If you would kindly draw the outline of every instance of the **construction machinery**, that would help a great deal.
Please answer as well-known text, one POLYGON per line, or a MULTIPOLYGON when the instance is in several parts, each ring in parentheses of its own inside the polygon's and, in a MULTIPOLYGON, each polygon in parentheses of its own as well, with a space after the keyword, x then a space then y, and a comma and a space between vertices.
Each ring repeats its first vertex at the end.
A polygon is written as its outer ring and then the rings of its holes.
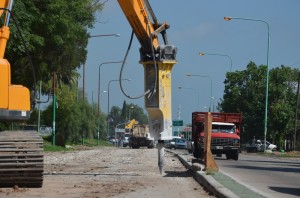
POLYGON ((140 49, 140 63, 143 64, 144 70, 144 86, 145 94, 144 99, 149 118, 149 129, 150 137, 158 141, 157 147, 158 149, 158 164, 161 174, 163 170, 164 160, 164 140, 172 139, 172 114, 171 110, 172 106, 171 96, 171 80, 172 76, 171 74, 173 66, 177 63, 176 58, 177 48, 173 45, 169 45, 166 31, 169 27, 169 24, 165 23, 159 23, 156 18, 148 0, 117 0, 141 46, 140 49), (158 37, 160 34, 165 44, 160 44, 158 37))
MULTIPOLYGON (((36 131, 2 131, 0 134, 0 187, 12 187, 16 186, 23 187, 41 187, 43 182, 43 141, 36 131)), ((5 20, 0 32, 0 121, 21 121, 28 120, 30 116, 30 94, 29 89, 21 85, 15 85, 11 84, 11 68, 9 62, 4 57, 7 42, 9 38, 10 31, 8 26, 12 8, 13 2, 12 0, 0 0, 0 16, 5 15, 5 20)))
POLYGON ((138 124, 138 123, 134 118, 130 123, 126 125, 125 130, 125 134, 129 134, 129 146, 132 148, 138 148, 143 147, 154 148, 154 138, 151 138, 150 136, 149 129, 149 125, 142 124, 138 124))

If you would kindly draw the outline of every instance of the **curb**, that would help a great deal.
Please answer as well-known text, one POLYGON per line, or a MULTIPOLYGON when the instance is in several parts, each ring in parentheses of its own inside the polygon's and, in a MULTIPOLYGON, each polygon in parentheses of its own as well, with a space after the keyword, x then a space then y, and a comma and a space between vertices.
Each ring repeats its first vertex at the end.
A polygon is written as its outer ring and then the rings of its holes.
MULTIPOLYGON (((214 195, 220 198, 238 198, 238 196, 215 180, 211 175, 207 175, 207 173, 203 171, 204 167, 202 164, 198 164, 195 166, 185 158, 183 156, 173 152, 175 155, 181 162, 185 167, 194 172, 194 177, 198 183, 199 183, 208 191, 214 195), (200 171, 199 169, 200 167, 200 171)), ((170 152, 172 151, 167 151, 170 152)))

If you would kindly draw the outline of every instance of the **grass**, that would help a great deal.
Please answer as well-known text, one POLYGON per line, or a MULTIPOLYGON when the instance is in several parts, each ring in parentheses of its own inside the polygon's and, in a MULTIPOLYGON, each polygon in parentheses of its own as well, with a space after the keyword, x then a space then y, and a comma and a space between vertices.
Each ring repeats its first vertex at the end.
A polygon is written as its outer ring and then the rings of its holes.
POLYGON ((50 152, 56 152, 67 151, 72 150, 72 149, 59 146, 53 146, 52 143, 48 142, 49 141, 44 141, 44 151, 47 152, 47 151, 50 152))
POLYGON ((300 157, 300 151, 291 151, 289 152, 274 152, 271 154, 277 156, 282 157, 298 157, 296 158, 300 157))
POLYGON ((206 175, 215 175, 216 171, 208 170, 206 171, 206 175))
POLYGON ((258 152, 260 153, 258 154, 270 156, 282 157, 286 157, 293 158, 293 157, 298 158, 300 157, 300 151, 296 151, 282 152, 274 151, 271 153, 258 152))
POLYGON ((103 140, 99 140, 99 144, 98 145, 98 141, 94 139, 84 139, 83 142, 71 143, 67 143, 65 147, 63 146, 59 146, 57 145, 53 146, 51 141, 48 140, 50 139, 44 139, 44 151, 47 152, 59 152, 70 151, 78 149, 86 149, 95 147, 108 146, 113 146, 113 145, 103 140))

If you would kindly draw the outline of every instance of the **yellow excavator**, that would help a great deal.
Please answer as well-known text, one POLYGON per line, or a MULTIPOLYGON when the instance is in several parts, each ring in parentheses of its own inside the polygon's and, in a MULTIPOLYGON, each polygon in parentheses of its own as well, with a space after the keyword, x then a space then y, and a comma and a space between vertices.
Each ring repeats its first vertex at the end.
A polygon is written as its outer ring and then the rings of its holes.
MULTIPOLYGON (((16 186, 23 187, 41 187, 43 182, 43 141, 36 131, 2 131, 0 134, 0 187, 12 187, 16 186)), ((11 13, 13 2, 12 0, 0 0, 0 16, 5 15, 5 19, 4 24, 0 30, 0 121, 21 121, 28 120, 30 116, 30 92, 25 86, 11 84, 11 68, 9 62, 4 57, 7 42, 9 38, 10 32, 8 25, 11 13)))
POLYGON ((158 150, 158 165, 161 174, 163 172, 164 160, 164 140, 172 139, 172 119, 171 80, 172 76, 171 73, 173 66, 177 63, 176 58, 177 48, 173 45, 169 45, 166 32, 170 25, 166 23, 158 23, 153 11, 148 1, 149 0, 117 0, 141 46, 140 49, 140 63, 143 64, 144 70, 144 77, 145 85, 144 83, 145 94, 144 99, 149 118, 149 130, 151 138, 158 142, 157 146, 158 150), (161 35, 164 42, 164 44, 159 44, 159 35, 161 35))

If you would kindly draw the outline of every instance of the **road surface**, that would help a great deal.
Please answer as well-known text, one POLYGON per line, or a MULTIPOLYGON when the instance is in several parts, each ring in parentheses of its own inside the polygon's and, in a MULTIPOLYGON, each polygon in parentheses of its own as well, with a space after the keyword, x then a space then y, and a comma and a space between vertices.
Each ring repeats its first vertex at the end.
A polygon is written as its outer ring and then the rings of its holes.
POLYGON ((255 154, 241 154, 238 161, 230 160, 226 160, 224 156, 221 158, 216 157, 215 159, 221 171, 233 178, 240 183, 245 184, 253 189, 274 198, 295 198, 300 196, 300 158, 290 158, 268 157, 255 154))
POLYGON ((17 198, 52 198, 57 197, 80 198, 84 197, 91 198, 103 197, 107 198, 111 197, 120 198, 139 198, 162 197, 166 198, 203 197, 203 198, 214 197, 204 190, 202 186, 193 179, 192 172, 185 168, 173 153, 165 153, 165 174, 160 176, 158 165, 157 155, 158 153, 157 149, 148 149, 146 148, 136 149, 109 147, 99 147, 95 149, 71 151, 72 152, 46 152, 44 160, 45 167, 44 174, 44 182, 42 188, 0 188, 0 197, 17 198))

